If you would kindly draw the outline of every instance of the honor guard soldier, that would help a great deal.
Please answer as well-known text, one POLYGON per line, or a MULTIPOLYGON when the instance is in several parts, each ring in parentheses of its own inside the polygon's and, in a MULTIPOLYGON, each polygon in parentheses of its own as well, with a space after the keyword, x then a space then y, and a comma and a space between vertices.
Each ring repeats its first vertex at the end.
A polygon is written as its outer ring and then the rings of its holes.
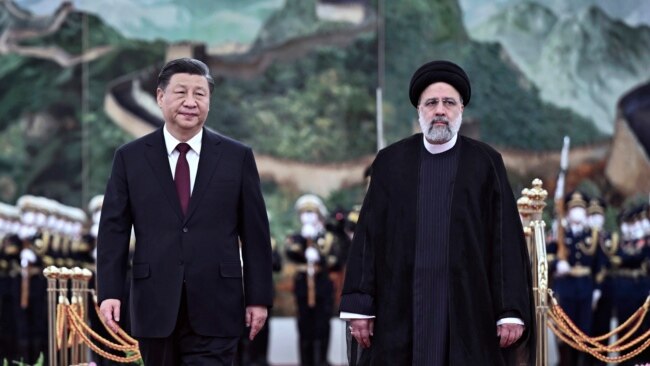
POLYGON ((19 279, 20 273, 19 254, 22 246, 20 240, 17 235, 20 224, 20 214, 17 207, 0 202, 0 360, 10 360, 15 359, 14 353, 16 349, 15 338, 16 333, 15 321, 13 311, 13 302, 20 300, 12 295, 12 283, 19 279))
MULTIPOLYGON (((650 248, 647 243, 647 237, 650 233, 644 232, 644 220, 647 220, 647 210, 642 206, 638 206, 631 209, 624 214, 621 226, 621 232, 622 240, 616 251, 613 261, 619 265, 613 271, 614 304, 619 324, 625 321, 644 304, 645 299, 649 295, 650 287, 648 283, 648 270, 650 254, 650 248)), ((650 360, 647 350, 640 355, 620 365, 635 365, 642 361, 650 360)), ((644 324, 638 329, 646 331, 650 326, 647 317, 644 324)), ((638 331, 631 339, 640 336, 642 332, 638 331)))
MULTIPOLYGON (((587 209, 588 197, 580 191, 574 191, 565 197, 565 206, 567 210, 566 223, 563 236, 554 243, 550 243, 548 248, 550 273, 554 276, 553 289, 561 306, 572 321, 583 331, 587 334, 591 334, 592 319, 593 315, 592 310, 593 303, 600 297, 600 290, 596 288, 594 277, 599 268, 596 257, 597 243, 593 241, 590 230, 587 224, 587 209)), ((579 364, 579 360, 585 358, 577 351, 565 343, 559 344, 560 366, 574 366, 579 364)))
MULTIPOLYGON (((587 209, 587 222, 591 232, 592 242, 598 243, 598 247, 596 253, 599 270, 595 277, 596 285, 601 291, 601 295, 595 304, 592 330, 592 334, 597 336, 608 333, 610 329, 611 320, 614 315, 613 296, 613 287, 612 272, 616 265, 613 260, 618 244, 619 238, 618 233, 611 234, 604 229, 605 222, 606 202, 601 198, 595 197, 590 200, 587 209)), ((592 357, 592 365, 604 365, 606 364, 592 357)))
POLYGON ((21 358, 27 363, 35 363, 40 354, 44 355, 47 360, 47 296, 46 291, 47 285, 46 278, 42 276, 43 264, 43 257, 47 249, 47 244, 43 239, 43 234, 52 201, 42 197, 28 196, 23 196, 18 199, 17 204, 21 214, 21 228, 18 234, 21 241, 21 248, 19 256, 20 264, 20 276, 19 283, 14 282, 15 287, 11 290, 18 300, 14 302, 14 314, 16 322, 17 357, 21 358))
POLYGON ((311 194, 300 196, 295 205, 302 226, 300 232, 288 237, 285 246, 288 259, 297 264, 297 269, 294 282, 294 291, 298 310, 299 346, 301 366, 328 365, 327 358, 330 329, 330 320, 333 309, 333 284, 329 276, 330 269, 339 267, 339 263, 335 235, 325 230, 324 220, 327 215, 327 210, 319 197, 311 194))

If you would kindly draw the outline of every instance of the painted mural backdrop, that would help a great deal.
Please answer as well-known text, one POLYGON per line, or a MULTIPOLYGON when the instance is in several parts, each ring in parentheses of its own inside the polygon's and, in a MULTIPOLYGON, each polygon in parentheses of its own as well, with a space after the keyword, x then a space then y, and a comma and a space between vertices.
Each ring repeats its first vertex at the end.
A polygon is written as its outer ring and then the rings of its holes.
MULTIPOLYGON (((635 1, 520 1, 438 0, 378 1, 254 0, 90 0, 66 2, 47 0, 2 0, 0 10, 0 200, 12 204, 23 194, 43 195, 73 206, 85 207, 90 197, 103 192, 114 148, 162 124, 154 98, 156 73, 168 57, 183 55, 200 58, 208 64, 217 81, 208 126, 251 145, 258 157, 273 233, 280 246, 286 234, 298 226, 292 205, 299 195, 309 190, 323 195, 330 209, 349 208, 363 198, 363 171, 376 151, 377 87, 382 86, 384 139, 388 144, 413 133, 416 113, 408 101, 408 82, 414 68, 433 58, 448 58, 464 66, 472 81, 472 104, 465 110, 463 132, 492 144, 504 153, 516 192, 539 175, 553 188, 563 136, 569 135, 578 154, 570 185, 583 185, 621 205, 646 188, 637 186, 627 189, 616 186, 605 172, 623 96, 648 83, 650 71, 650 3, 635 1)), ((648 120, 632 128, 647 164, 648 120)))

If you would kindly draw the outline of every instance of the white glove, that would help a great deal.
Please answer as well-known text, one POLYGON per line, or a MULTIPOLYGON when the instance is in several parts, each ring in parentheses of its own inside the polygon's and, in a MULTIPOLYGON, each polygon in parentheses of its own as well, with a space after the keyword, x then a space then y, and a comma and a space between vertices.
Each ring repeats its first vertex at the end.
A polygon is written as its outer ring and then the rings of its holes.
POLYGON ((602 295, 602 291, 599 289, 594 289, 592 295, 592 309, 596 309, 595 308, 598 302, 602 295))
POLYGON ((308 263, 315 263, 319 261, 320 259, 320 255, 317 249, 313 247, 310 247, 305 250, 305 256, 307 260, 308 263))
POLYGON ((559 277, 560 276, 567 274, 569 271, 570 273, 571 268, 570 264, 565 260, 561 260, 557 263, 556 268, 556 273, 559 277))
POLYGON ((311 239, 315 238, 318 234, 318 230, 315 225, 310 224, 306 224, 302 226, 301 230, 301 234, 304 238, 311 239))
POLYGON ((33 250, 26 248, 22 250, 20 254, 21 264, 22 267, 27 267, 30 263, 34 263, 37 259, 36 255, 33 250))
POLYGON ((97 238, 98 234, 99 224, 97 223, 91 226, 89 233, 95 238, 97 238))

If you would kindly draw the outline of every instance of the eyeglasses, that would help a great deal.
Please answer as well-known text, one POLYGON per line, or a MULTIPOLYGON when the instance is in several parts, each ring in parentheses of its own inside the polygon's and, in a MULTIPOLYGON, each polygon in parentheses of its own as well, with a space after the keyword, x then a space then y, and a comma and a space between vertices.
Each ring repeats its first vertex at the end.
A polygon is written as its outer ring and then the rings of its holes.
POLYGON ((460 103, 456 99, 452 98, 440 98, 442 99, 434 98, 425 100, 422 104, 421 102, 421 107, 428 110, 433 110, 437 108, 440 102, 445 109, 453 109, 457 107, 460 103))

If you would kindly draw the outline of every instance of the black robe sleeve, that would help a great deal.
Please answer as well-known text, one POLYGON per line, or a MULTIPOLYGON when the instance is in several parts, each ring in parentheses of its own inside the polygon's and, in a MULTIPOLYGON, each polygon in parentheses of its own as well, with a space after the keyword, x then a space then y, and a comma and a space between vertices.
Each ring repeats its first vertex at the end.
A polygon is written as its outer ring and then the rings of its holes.
POLYGON ((494 314, 500 319, 508 317, 514 317, 522 319, 525 325, 525 331, 521 338, 515 345, 504 351, 504 357, 509 365, 528 359, 528 362, 534 362, 535 348, 535 323, 534 300, 532 296, 532 277, 530 260, 516 203, 501 155, 492 159, 497 178, 492 195, 493 228, 492 239, 495 257, 492 263, 492 281, 494 314))
MULTIPOLYGON (((375 315, 375 246, 379 234, 376 229, 382 223, 385 216, 385 191, 378 179, 373 178, 378 175, 373 173, 362 207, 354 235, 347 262, 345 280, 340 305, 340 311, 366 315, 375 315)), ((373 172, 377 170, 376 164, 373 164, 373 172)))

